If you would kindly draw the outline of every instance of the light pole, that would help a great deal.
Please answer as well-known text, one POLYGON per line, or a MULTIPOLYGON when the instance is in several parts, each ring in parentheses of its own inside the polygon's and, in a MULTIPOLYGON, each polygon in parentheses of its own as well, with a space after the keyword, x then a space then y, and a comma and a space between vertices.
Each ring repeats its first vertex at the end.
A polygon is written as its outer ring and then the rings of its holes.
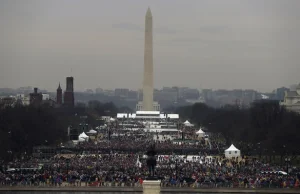
POLYGON ((68 175, 69 171, 68 173, 69 169, 69 165, 70 159, 68 159, 66 160, 67 166, 67 177, 68 175))
POLYGON ((289 174, 289 165, 291 161, 291 158, 287 157, 285 158, 286 168, 287 174, 289 174))
POLYGON ((12 159, 12 152, 13 151, 9 150, 6 152, 10 155, 9 156, 8 160, 11 161, 12 159))
POLYGON ((281 158, 281 167, 283 165, 283 161, 282 161, 285 154, 287 156, 288 155, 286 150, 286 146, 284 145, 281 147, 283 148, 281 158))
POLYGON ((261 159, 261 143, 259 143, 261 142, 257 143, 259 151, 259 159, 261 159))
POLYGON ((99 153, 97 153, 97 157, 96 155, 97 159, 96 164, 96 176, 98 179, 98 163, 99 157, 99 153))
POLYGON ((8 160, 10 161, 11 160, 12 152, 12 146, 11 141, 12 143, 11 138, 12 140, 12 135, 11 131, 8 132, 9 144, 9 150, 7 152, 9 156, 8 160))
MULTIPOLYGON (((124 126, 125 114, 122 119, 122 127, 124 131, 124 126)), ((127 115, 128 115, 128 114, 127 113, 127 115)))
POLYGON ((175 169, 176 177, 176 181, 178 178, 178 158, 176 156, 175 163, 175 169))

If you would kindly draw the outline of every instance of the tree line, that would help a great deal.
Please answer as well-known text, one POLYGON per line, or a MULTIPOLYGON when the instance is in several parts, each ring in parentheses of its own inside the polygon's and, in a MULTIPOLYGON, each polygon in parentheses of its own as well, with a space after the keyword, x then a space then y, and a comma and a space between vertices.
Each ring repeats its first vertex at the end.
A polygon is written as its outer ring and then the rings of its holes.
POLYGON ((66 107, 57 108, 51 107, 47 104, 39 106, 40 107, 18 105, 13 107, 4 107, 0 108, 0 160, 10 160, 15 157, 21 157, 25 155, 30 155, 34 146, 55 146, 67 140, 67 129, 70 125, 77 127, 81 121, 81 116, 87 116, 87 122, 94 128, 97 124, 99 117, 106 115, 111 116, 115 116, 120 109, 129 109, 125 107, 118 108, 112 103, 102 103, 98 101, 90 101, 87 105, 78 103, 74 108, 64 108, 66 107))
MULTIPOLYGON (((233 143, 245 153, 255 150, 263 155, 274 155, 295 154, 299 153, 299 147, 300 137, 299 133, 300 121, 300 117, 297 113, 288 111, 283 107, 279 105, 278 101, 266 100, 253 102, 250 108, 241 108, 237 106, 228 105, 220 108, 213 108, 202 103, 198 103, 188 106, 166 109, 165 112, 177 112, 183 120, 187 119, 199 126, 206 128, 209 132, 214 133, 221 134, 226 141, 227 145, 233 143)), ((28 106, 22 106, 8 107, 0 109, 0 159, 16 157, 26 153, 30 154, 33 146, 42 145, 57 145, 67 140, 67 129, 69 125, 78 126, 81 121, 81 116, 87 116, 87 121, 91 127, 97 126, 99 117, 104 116, 110 116, 115 117, 118 112, 133 112, 127 107, 117 107, 112 103, 103 103, 94 100, 86 104, 78 104, 73 108, 55 108, 47 106, 34 107, 28 106)))
POLYGON ((213 108, 201 103, 197 103, 193 105, 178 108, 176 111, 183 119, 188 119, 199 126, 205 127, 209 132, 221 134, 225 139, 228 146, 233 143, 245 152, 250 152, 255 150, 261 155, 280 155, 282 156, 286 154, 293 155, 299 154, 299 147, 300 137, 299 133, 300 121, 300 115, 297 113, 289 111, 284 107, 280 105, 278 101, 272 100, 261 100, 253 102, 249 108, 241 108, 235 105, 229 105, 219 108, 213 108))

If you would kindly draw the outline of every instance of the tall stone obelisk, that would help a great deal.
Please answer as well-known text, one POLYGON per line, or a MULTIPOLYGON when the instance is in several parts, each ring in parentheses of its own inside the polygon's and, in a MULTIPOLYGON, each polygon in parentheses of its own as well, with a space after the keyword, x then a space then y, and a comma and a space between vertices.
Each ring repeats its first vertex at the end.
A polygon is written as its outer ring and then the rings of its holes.
POLYGON ((144 56, 144 70, 143 91, 143 111, 152 111, 153 109, 153 48, 152 19, 152 14, 150 8, 148 8, 145 18, 145 35, 144 56))

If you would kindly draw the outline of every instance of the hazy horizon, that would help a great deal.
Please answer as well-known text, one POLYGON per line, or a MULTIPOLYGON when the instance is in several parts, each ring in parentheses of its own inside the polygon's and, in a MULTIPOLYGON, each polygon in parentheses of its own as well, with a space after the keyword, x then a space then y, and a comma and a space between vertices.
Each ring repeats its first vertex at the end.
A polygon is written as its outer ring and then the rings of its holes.
MULTIPOLYGON (((198 89, 200 93, 202 89, 210 89, 214 91, 219 90, 254 90, 256 89, 250 88, 232 88, 228 89, 222 88, 195 88, 187 86, 163 86, 159 88, 157 87, 153 89, 156 90, 160 90, 164 88, 162 87, 188 87, 192 89, 198 89)), ((289 89, 295 90, 295 86, 296 84, 289 86, 279 86, 268 91, 269 90, 255 90, 258 92, 265 93, 271 93, 276 89, 282 87, 291 88, 289 89)), ((126 89, 128 89, 132 91, 135 91, 142 90, 142 88, 129 88, 123 87, 109 88, 105 88, 97 87, 105 90, 126 89)), ((86 92, 91 89, 94 93, 97 88, 90 88, 76 89, 76 87, 75 85, 74 92, 86 92)), ((36 86, 22 86, 18 87, 14 87, 16 88, 8 87, 0 87, 2 89, 6 89, 4 88, 16 90, 21 88, 30 87, 31 87, 32 91, 35 87, 36 86)), ((43 90, 45 90, 50 93, 56 93, 56 92, 58 85, 57 86, 57 87, 53 89, 49 89, 41 87, 42 88, 37 87, 38 89, 38 91, 43 90)), ((61 86, 62 91, 65 91, 65 84, 60 84, 61 86)))
POLYGON ((300 1, 294 0, 285 1, 281 0, 191 0, 187 1, 177 0, 167 0, 163 1, 155 0, 113 0, 107 1, 87 0, 83 1, 77 0, 29 0, 25 1, 9 0, 1 0, 0 5, 0 23, 1 27, 0 36, 0 88, 16 88, 24 86, 30 86, 55 91, 60 81, 63 91, 65 87, 65 77, 73 76, 76 91, 100 87, 105 89, 122 88, 137 89, 142 87, 142 83, 144 51, 144 26, 146 10, 150 7, 153 15, 154 57, 154 88, 161 88, 167 86, 184 86, 200 89, 210 88, 215 89, 253 89, 266 92, 282 86, 289 86, 300 82, 298 74, 300 70, 299 59, 300 41, 298 37, 300 33, 299 13, 300 1))

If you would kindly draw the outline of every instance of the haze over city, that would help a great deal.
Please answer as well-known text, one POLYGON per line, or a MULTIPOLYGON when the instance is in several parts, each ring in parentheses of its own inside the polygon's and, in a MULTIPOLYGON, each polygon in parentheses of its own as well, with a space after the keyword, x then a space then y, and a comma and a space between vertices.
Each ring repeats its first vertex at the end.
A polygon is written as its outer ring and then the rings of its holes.
POLYGON ((299 50, 300 46, 299 0, 100 0, 1 0, 0 6, 0 191, 11 193, 49 193, 58 194, 75 192, 80 193, 141 193, 145 194, 184 193, 300 193, 300 152, 299 148, 300 104, 299 50))
POLYGON ((9 87, 34 86, 55 91, 59 82, 64 83, 66 75, 75 77, 75 90, 100 87, 105 88, 126 88, 135 89, 142 88, 145 10, 150 6, 153 14, 154 80, 154 87, 159 88, 165 86, 185 86, 197 88, 229 89, 238 88, 248 88, 264 91, 269 91, 280 86, 288 86, 299 82, 299 58, 300 40, 298 36, 300 32, 299 11, 300 1, 295 0, 283 1, 267 0, 263 1, 259 0, 243 1, 236 0, 218 1, 201 1, 197 0, 181 1, 177 0, 153 1, 130 0, 126 1, 117 0, 105 1, 54 0, 48 1, 29 0, 25 1, 3 0, 0 4, 0 25, 2 26, 0 36, 0 87, 9 87))

